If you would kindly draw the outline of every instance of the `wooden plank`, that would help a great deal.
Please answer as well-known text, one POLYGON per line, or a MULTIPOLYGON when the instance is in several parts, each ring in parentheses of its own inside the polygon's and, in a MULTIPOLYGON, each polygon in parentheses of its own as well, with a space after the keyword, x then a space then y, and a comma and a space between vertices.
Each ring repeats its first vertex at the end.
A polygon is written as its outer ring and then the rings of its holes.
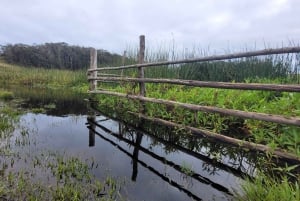
POLYGON ((233 138, 206 130, 183 125, 164 120, 162 119, 149 117, 139 113, 130 112, 128 113, 134 114, 146 120, 149 120, 159 124, 178 128, 183 128, 187 130, 196 135, 201 135, 202 137, 206 137, 224 142, 231 144, 238 147, 243 147, 241 148, 259 151, 266 153, 270 153, 274 154, 274 155, 287 160, 295 162, 300 162, 300 157, 290 153, 284 152, 284 150, 276 149, 274 149, 268 146, 247 141, 237 139, 233 138))
POLYGON ((162 66, 166 66, 172 64, 193 63, 197 62, 201 62, 214 61, 231 59, 248 57, 257 56, 269 55, 276 54, 297 53, 300 53, 300 46, 295 46, 297 47, 286 47, 274 49, 266 49, 262 50, 245 52, 241 53, 237 53, 220 55, 216 55, 197 58, 191 59, 187 59, 172 61, 167 61, 148 63, 130 65, 115 67, 106 67, 87 70, 91 72, 93 71, 112 70, 126 69, 130 68, 145 67, 162 66))
POLYGON ((252 119, 271 122, 281 124, 285 124, 297 126, 300 126, 300 118, 296 117, 285 117, 285 116, 269 114, 252 112, 248 112, 237 110, 221 108, 210 106, 204 106, 178 102, 174 101, 145 97, 114 92, 102 90, 101 91, 97 90, 99 91, 89 91, 89 93, 102 94, 110 95, 127 98, 155 103, 163 104, 176 107, 181 107, 187 109, 189 109, 195 111, 199 111, 212 113, 216 113, 229 116, 234 116, 246 119, 252 119))
MULTIPOLYGON (((117 82, 121 81, 134 82, 157 83, 164 83, 182 85, 199 87, 214 88, 230 89, 251 90, 259 90, 270 91, 291 92, 300 92, 300 85, 293 85, 271 84, 249 83, 240 83, 218 82, 214 82, 202 81, 192 80, 170 79, 165 79, 143 78, 145 79, 139 78, 131 78, 127 77, 123 78, 109 77, 98 77, 97 80, 106 81, 113 81, 117 82)), ((96 78, 89 77, 88 80, 92 80, 96 78)))

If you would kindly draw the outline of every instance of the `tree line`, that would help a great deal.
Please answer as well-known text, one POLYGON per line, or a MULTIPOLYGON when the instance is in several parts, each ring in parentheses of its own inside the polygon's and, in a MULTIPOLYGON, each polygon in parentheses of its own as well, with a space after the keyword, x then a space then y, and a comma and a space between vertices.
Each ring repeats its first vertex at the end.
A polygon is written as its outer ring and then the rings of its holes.
MULTIPOLYGON (((60 43, 47 43, 39 45, 13 44, 9 44, 4 46, 0 46, 0 52, 1 56, 5 61, 9 63, 21 65, 27 67, 40 67, 47 68, 68 69, 75 70, 88 68, 90 61, 90 48, 77 46, 71 46, 66 43, 62 42, 60 43)), ((98 56, 98 65, 102 66, 111 64, 122 61, 122 56, 115 54, 109 53, 108 51, 100 49, 101 50, 97 50, 98 56)))

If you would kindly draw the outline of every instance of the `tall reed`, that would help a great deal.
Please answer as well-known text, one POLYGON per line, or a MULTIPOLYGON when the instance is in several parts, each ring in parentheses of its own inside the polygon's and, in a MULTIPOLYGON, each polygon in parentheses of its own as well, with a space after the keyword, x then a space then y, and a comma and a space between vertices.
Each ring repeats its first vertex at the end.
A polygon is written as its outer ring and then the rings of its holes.
MULTIPOLYGON (((264 79, 273 79, 281 83, 299 83, 300 77, 299 73, 300 69, 300 58, 299 54, 283 54, 279 55, 275 55, 252 57, 220 61, 173 65, 145 68, 145 77, 154 78, 169 78, 186 79, 207 81, 242 82, 253 82, 264 79)), ((175 47, 167 46, 166 48, 162 47, 156 48, 157 49, 146 48, 145 55, 145 62, 155 62, 171 60, 188 59, 211 55, 208 50, 195 48, 191 51, 186 50, 180 51, 173 48, 175 47)), ((137 63, 138 59, 138 48, 129 47, 127 51, 127 56, 124 63, 126 65, 137 63)), ((130 69, 126 70, 123 70, 123 74, 134 77, 137 75, 136 69, 130 69)), ((116 73, 120 75, 120 71, 116 73)))

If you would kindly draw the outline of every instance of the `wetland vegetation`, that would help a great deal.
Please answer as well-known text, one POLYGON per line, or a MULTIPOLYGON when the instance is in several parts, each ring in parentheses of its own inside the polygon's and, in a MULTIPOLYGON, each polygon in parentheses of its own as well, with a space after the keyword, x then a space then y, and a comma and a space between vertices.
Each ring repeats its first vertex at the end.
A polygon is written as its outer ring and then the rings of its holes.
MULTIPOLYGON (((45 151, 34 156, 28 166, 38 167, 40 171, 44 171, 51 182, 41 183, 34 179, 36 169, 13 169, 16 158, 22 151, 21 147, 33 142, 26 140, 30 131, 25 128, 18 128, 19 117, 25 110, 19 106, 27 100, 20 101, 16 98, 18 91, 13 91, 13 86, 22 85, 30 89, 26 93, 32 93, 31 88, 46 89, 52 89, 52 92, 44 95, 44 100, 53 95, 56 88, 62 93, 54 99, 67 99, 63 96, 68 92, 85 93, 88 89, 85 69, 75 71, 26 67, 18 66, 1 61, 0 66, 0 109, 1 169, 0 198, 6 200, 58 200, 82 200, 86 198, 93 200, 121 200, 119 182, 109 175, 100 182, 91 172, 91 159, 83 161, 79 158, 49 151, 45 151), (14 133, 15 129, 20 129, 19 133, 14 133), (15 150, 11 148, 16 146, 20 147, 15 150)), ((299 55, 294 54, 280 56, 245 59, 221 62, 185 65, 181 66, 164 66, 146 69, 146 77, 167 78, 177 78, 212 81, 276 83, 292 83, 299 84, 299 55)), ((157 117, 181 124, 208 129, 216 132, 257 143, 265 144, 275 149, 279 148, 300 157, 300 128, 296 126, 290 126, 252 120, 247 120, 215 114, 190 111, 175 107, 170 107, 152 103, 146 103, 146 111, 148 116, 157 117)), ((291 92, 271 92, 236 90, 185 87, 166 84, 146 84, 147 96, 187 103, 191 103, 226 108, 296 117, 300 117, 300 94, 291 92)), ((239 200, 299 200, 299 193, 300 168, 299 164, 291 164, 274 161, 270 155, 263 156, 258 153, 254 153, 254 160, 257 165, 254 178, 245 179, 241 192, 236 193, 235 198, 239 200)), ((219 144, 198 140, 179 128, 172 131, 157 128, 158 136, 167 141, 172 140, 179 145, 189 149, 201 151, 201 146, 211 147, 208 157, 217 163, 224 161, 226 157, 235 158, 234 151, 221 152, 224 148, 219 144)), ((137 119, 126 111, 139 112, 138 101, 102 95, 96 95, 97 107, 100 111, 105 111, 112 116, 117 116, 122 119, 134 124, 137 119)), ((99 84, 99 88, 130 94, 137 94, 137 86, 131 83, 105 83, 99 84)), ((32 104, 29 108, 30 112, 43 113, 53 110, 60 105, 51 98, 43 105, 37 105, 31 97, 32 104)), ((159 53, 158 55, 150 54, 146 60, 151 61, 163 60, 172 56, 168 53, 159 53)), ((180 170, 189 176, 195 174, 192 166, 182 161, 180 170)), ((150 133, 155 132, 155 126, 151 126, 146 123, 143 128, 150 133)), ((138 74, 133 70, 124 70, 124 75, 134 77, 138 74)), ((128 56, 126 65, 135 62, 135 57, 128 56)), ((165 149, 170 152, 176 151, 170 146, 165 149)), ((249 154, 246 150, 245 155, 249 154)))
MULTIPOLYGON (((210 62, 177 66, 171 65, 145 69, 145 77, 185 79, 191 79, 205 81, 215 81, 257 83, 299 84, 299 54, 285 54, 287 55, 240 59, 222 62, 210 62)), ((165 106, 161 104, 145 103, 147 116, 164 119, 184 125, 190 125, 211 130, 215 132, 231 136, 253 142, 267 145, 274 150, 279 149, 293 154, 299 158, 300 154, 299 137, 300 130, 299 126, 292 126, 225 116, 223 115, 189 111, 178 107, 165 106)), ((147 97, 151 97, 201 105, 272 114, 279 114, 288 117, 299 117, 300 94, 288 92, 274 92, 201 88, 190 87, 165 84, 152 84, 146 83, 146 89, 147 97)), ((249 180, 243 185, 244 195, 236 195, 241 200, 299 200, 299 174, 300 164, 286 164, 282 167, 276 162, 267 157, 261 160, 261 167, 257 169, 259 173, 254 180, 249 180)), ((99 106, 103 111, 109 105, 111 109, 121 115, 129 111, 139 114, 139 101, 129 100, 117 97, 108 97, 104 95, 97 95, 99 106)), ((121 82, 117 85, 113 84, 101 83, 99 88, 127 94, 138 94, 137 85, 121 82)), ((167 53, 163 54, 148 54, 147 61, 165 60, 171 56, 167 53)), ((137 72, 130 70, 124 70, 123 73, 130 77, 136 77, 137 72)), ((272 152, 266 155, 271 156, 272 152)))

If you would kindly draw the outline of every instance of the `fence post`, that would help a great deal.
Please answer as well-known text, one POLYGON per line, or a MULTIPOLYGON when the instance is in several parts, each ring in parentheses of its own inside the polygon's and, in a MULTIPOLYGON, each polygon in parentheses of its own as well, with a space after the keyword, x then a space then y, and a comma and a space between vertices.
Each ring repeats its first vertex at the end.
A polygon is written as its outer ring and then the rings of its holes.
MULTIPOLYGON (((122 57, 122 65, 125 66, 126 60, 126 55, 127 51, 125 50, 122 57)), ((121 77, 125 76, 124 75, 124 69, 122 69, 121 72, 121 77)))
MULTIPOLYGON (((146 36, 142 35, 138 38, 140 39, 139 54, 139 64, 140 64, 144 63, 145 45, 145 37, 146 36)), ((139 81, 139 95, 145 97, 146 95, 145 83, 141 81, 140 83, 139 81)), ((142 67, 138 67, 138 78, 144 79, 144 68, 142 67)), ((144 101, 140 101, 141 106, 140 108, 140 112, 143 114, 145 114, 146 108, 145 103, 144 101)))
MULTIPOLYGON (((139 64, 145 63, 144 62, 145 46, 145 37, 146 36, 142 35, 138 38, 140 39, 139 56, 139 64)), ((140 96, 144 96, 146 95, 145 84, 144 82, 139 82, 140 96)), ((138 67, 138 77, 142 79, 144 78, 144 68, 142 67, 138 67)))
MULTIPOLYGON (((90 69, 96 69, 97 67, 97 50, 95 48, 91 48, 90 51, 90 69)), ((97 88, 97 80, 94 80, 90 81, 90 91, 96 90, 97 88)), ((97 78, 97 71, 93 71, 91 74, 92 79, 93 78, 97 78)))

